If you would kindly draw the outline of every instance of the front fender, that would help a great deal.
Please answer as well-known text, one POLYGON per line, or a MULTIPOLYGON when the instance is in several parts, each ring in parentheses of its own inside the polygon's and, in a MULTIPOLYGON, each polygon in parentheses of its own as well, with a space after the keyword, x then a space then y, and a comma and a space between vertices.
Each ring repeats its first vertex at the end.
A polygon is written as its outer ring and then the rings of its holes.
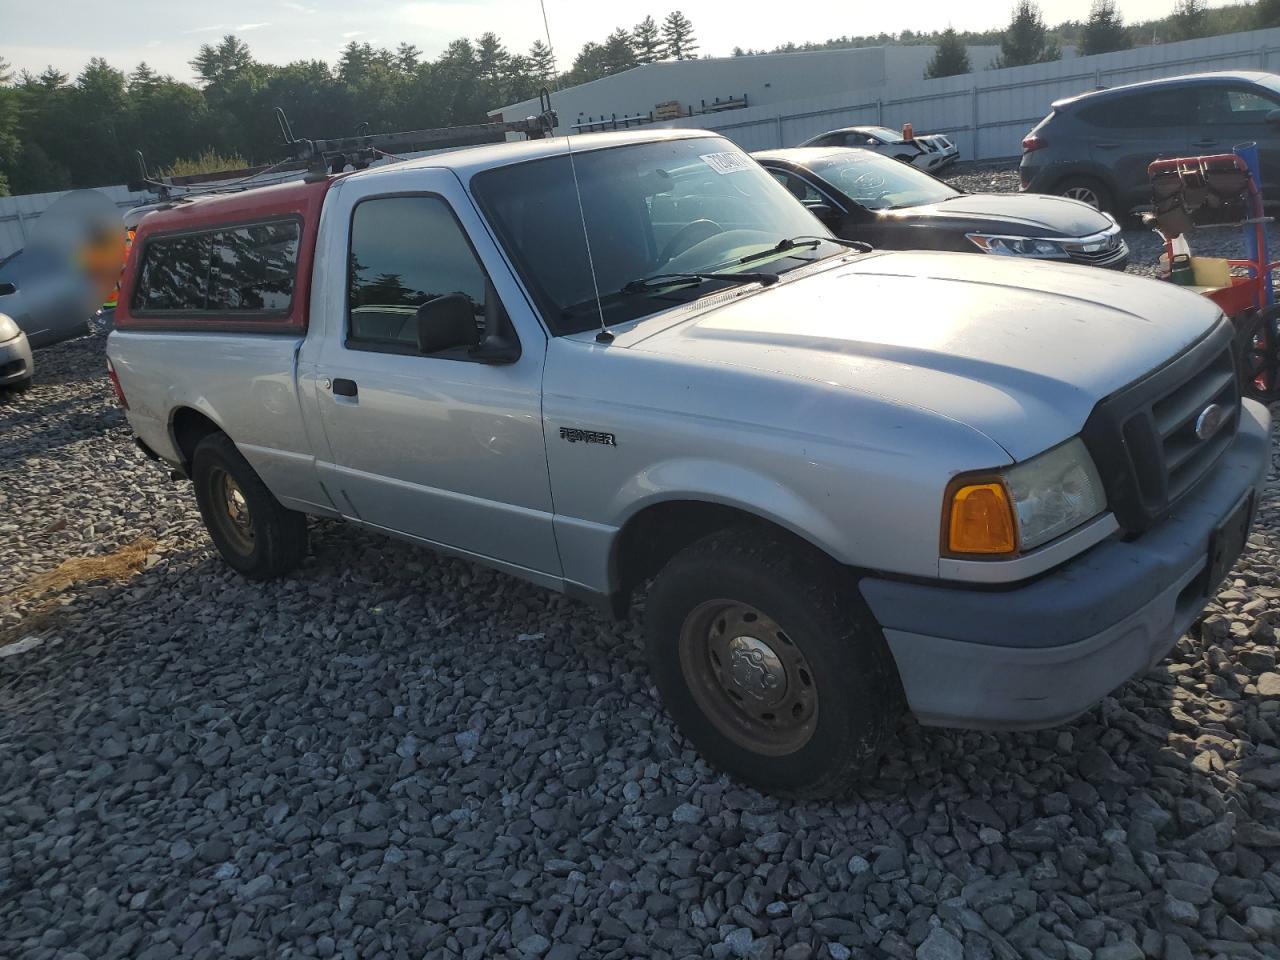
POLYGON ((820 511, 797 492, 778 480, 741 465, 705 458, 680 458, 653 464, 623 485, 612 499, 610 514, 619 518, 618 529, 643 510, 658 503, 681 500, 705 502, 736 508, 776 524, 815 544, 842 562, 852 562, 842 532, 820 511))
POLYGON ((809 500, 776 479, 740 465, 707 458, 684 457, 654 463, 622 483, 608 501, 609 522, 593 522, 557 514, 554 522, 566 580, 600 594, 610 594, 618 585, 616 546, 627 523, 646 509, 667 502, 698 502, 733 508, 775 524, 814 544, 842 563, 854 562, 847 534, 809 500))

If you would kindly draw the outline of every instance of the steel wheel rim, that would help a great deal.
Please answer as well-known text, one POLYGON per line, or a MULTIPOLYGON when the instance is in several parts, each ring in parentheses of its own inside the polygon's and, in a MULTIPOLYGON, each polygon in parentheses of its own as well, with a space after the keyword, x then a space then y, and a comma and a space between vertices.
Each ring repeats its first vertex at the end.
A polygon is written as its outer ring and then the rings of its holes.
POLYGON ((718 731, 739 746, 761 755, 782 756, 796 752, 809 742, 816 728, 819 705, 815 674, 801 650, 776 621, 754 607, 737 601, 720 599, 703 602, 686 616, 679 638, 679 658, 684 679, 699 708, 718 731))
POLYGON ((1095 191, 1090 188, 1082 186, 1077 186, 1066 189, 1063 194, 1064 197, 1080 201, 1088 204, 1096 209, 1101 209, 1100 199, 1095 191))
POLYGON ((242 489, 236 480, 226 471, 216 470, 211 478, 218 522, 223 532, 239 552, 247 555, 253 551, 255 540, 252 515, 247 500, 242 489))

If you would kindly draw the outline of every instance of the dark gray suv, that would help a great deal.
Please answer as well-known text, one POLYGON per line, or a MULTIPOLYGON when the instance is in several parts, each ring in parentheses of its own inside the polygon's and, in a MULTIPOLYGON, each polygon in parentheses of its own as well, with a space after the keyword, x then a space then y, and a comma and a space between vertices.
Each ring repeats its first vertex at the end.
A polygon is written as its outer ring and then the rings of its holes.
POLYGON ((1280 76, 1270 73, 1243 71, 1188 75, 1095 91, 1055 102, 1051 113, 1024 138, 1020 168, 1022 191, 1070 196, 1119 215, 1151 203, 1146 168, 1153 159, 1227 152, 1242 142, 1255 141, 1260 145, 1264 196, 1280 199, 1280 76))

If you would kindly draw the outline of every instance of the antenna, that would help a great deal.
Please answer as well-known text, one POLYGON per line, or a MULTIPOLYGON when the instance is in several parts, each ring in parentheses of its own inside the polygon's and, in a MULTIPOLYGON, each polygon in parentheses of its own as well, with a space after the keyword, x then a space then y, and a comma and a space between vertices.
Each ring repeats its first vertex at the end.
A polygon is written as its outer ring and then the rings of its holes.
MULTIPOLYGON (((579 178, 577 174, 571 135, 567 131, 565 135, 566 146, 580 219, 596 305, 600 328, 595 338, 598 343, 604 344, 611 343, 615 336, 608 330, 604 316, 602 303, 586 219, 579 178)), ((543 117, 550 117, 552 121, 546 132, 547 137, 552 134, 555 124, 555 114, 551 109, 549 92, 544 86, 539 95, 540 109, 543 117)), ((539 0, 548 47, 552 52, 553 77, 556 72, 554 56, 554 45, 551 38, 547 17, 545 0, 539 0)))
POLYGON ((595 338, 598 343, 611 343, 615 336, 609 331, 605 322, 598 283, 585 215, 580 186, 570 137, 566 135, 566 143, 582 229, 600 325, 600 329, 595 338))
POLYGON ((542 16, 544 23, 544 31, 546 38, 548 48, 551 54, 552 80, 553 85, 558 86, 558 71, 555 59, 554 44, 552 43, 546 11, 545 0, 539 0, 542 16))

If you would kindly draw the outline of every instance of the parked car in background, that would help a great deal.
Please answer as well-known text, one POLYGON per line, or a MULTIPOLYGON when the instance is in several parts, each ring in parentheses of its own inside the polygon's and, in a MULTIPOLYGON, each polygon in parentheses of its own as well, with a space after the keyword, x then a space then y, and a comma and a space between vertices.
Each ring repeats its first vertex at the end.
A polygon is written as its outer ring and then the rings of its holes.
POLYGON ((1063 723, 1162 658, 1203 609, 1243 548, 1270 459, 1268 408, 1240 397, 1233 371, 1233 327, 1213 304, 1169 283, 1047 264, 929 252, 854 252, 827 232, 764 169, 726 139, 697 130, 636 131, 563 138, 492 144, 379 168, 178 203, 141 221, 107 347, 110 378, 141 446, 189 477, 211 540, 231 567, 255 579, 285 575, 307 554, 307 514, 335 518, 468 558, 624 614, 644 586, 650 675, 679 726, 710 761, 761 788, 801 795, 841 794, 876 758, 906 708, 927 724, 1018 729, 1063 723))
POLYGON ((1064 195, 1120 215, 1151 203, 1147 167, 1155 159, 1229 152, 1236 144, 1255 140, 1260 147, 1264 196, 1280 197, 1280 76, 1265 72, 1241 71, 1187 75, 1094 91, 1054 102, 1050 113, 1022 140, 1021 183, 1024 192, 1064 195))
POLYGON ((0 260, 0 313, 8 314, 26 334, 33 349, 88 333, 90 318, 97 312, 119 276, 124 259, 124 231, 118 208, 103 194, 89 189, 65 193, 35 220, 25 247, 0 260))
POLYGON ((912 165, 931 172, 940 170, 957 159, 959 150, 949 139, 940 135, 922 135, 906 140, 902 132, 881 126, 853 126, 830 131, 811 138, 798 146, 805 147, 854 147, 874 152, 912 165))
POLYGON ((32 347, 41 347, 67 339, 84 335, 88 330, 89 319, 96 307, 77 271, 69 267, 64 258, 46 251, 23 249, 0 261, 0 312, 9 315, 26 334, 32 347))
POLYGON ((924 148, 927 154, 913 160, 913 166, 920 167, 931 173, 937 173, 954 163, 959 158, 959 148, 946 136, 939 134, 931 134, 915 136, 915 142, 924 148))
POLYGON ((1130 253, 1114 218, 1078 201, 1059 197, 1022 194, 966 194, 926 173, 880 155, 857 149, 792 148, 754 153, 755 158, 839 237, 866 242, 879 249, 946 250, 1069 262, 1120 269, 1126 265, 1130 253))
POLYGON ((31 383, 33 372, 33 363, 31 349, 26 336, 13 319, 0 312, 0 390, 9 389, 24 389, 31 383))

